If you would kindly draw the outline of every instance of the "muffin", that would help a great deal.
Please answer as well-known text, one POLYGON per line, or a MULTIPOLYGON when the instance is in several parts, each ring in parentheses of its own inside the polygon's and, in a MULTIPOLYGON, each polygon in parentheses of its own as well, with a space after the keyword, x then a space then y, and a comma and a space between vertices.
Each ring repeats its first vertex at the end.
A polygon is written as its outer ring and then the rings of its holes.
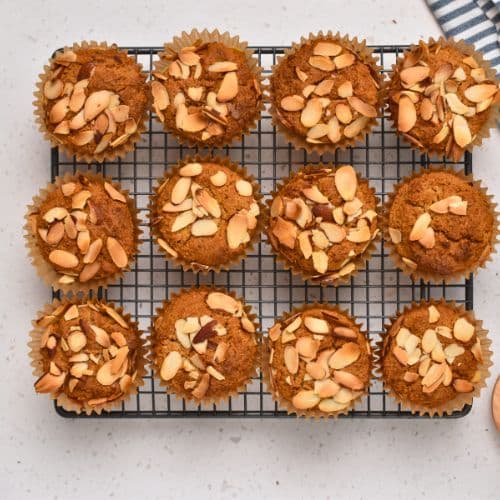
POLYGON ((68 411, 83 412, 88 414, 111 410, 137 391, 137 387, 143 385, 145 354, 141 333, 129 315, 123 315, 123 310, 110 303, 93 299, 73 300, 60 302, 56 300, 47 306, 33 323, 34 329, 31 334, 30 349, 34 373, 38 378, 34 385, 36 392, 50 394, 51 398, 57 400, 57 405, 68 411))
POLYGON ((226 269, 240 260, 258 239, 263 225, 261 199, 258 185, 245 170, 230 162, 228 158, 197 157, 183 161, 159 181, 159 185, 151 198, 150 215, 153 236, 167 257, 182 265, 185 270, 204 271, 226 269))
POLYGON ((391 253, 396 265, 415 280, 422 279, 435 282, 457 280, 470 274, 486 263, 494 249, 498 231, 497 213, 490 197, 470 175, 443 169, 423 170, 403 180, 389 197, 385 207, 385 234, 391 253))
POLYGON ((374 247, 372 243, 378 234, 377 199, 367 180, 360 178, 351 165, 345 165, 335 169, 330 165, 307 166, 284 181, 272 195, 272 200, 268 201, 270 213, 267 235, 272 248, 286 268, 290 268, 295 273, 324 285, 329 284, 337 284, 348 279, 355 271, 364 265, 374 247))
POLYGON ((222 289, 203 287, 182 290, 178 295, 173 295, 169 301, 165 301, 153 321, 151 342, 155 372, 168 392, 182 398, 200 403, 214 403, 225 400, 241 391, 254 375, 259 359, 258 337, 256 332, 258 327, 254 315, 250 313, 250 308, 232 294, 222 289))
POLYGON ((358 324, 347 313, 327 304, 310 304, 294 310, 280 318, 269 331, 268 348, 264 362, 265 377, 272 397, 290 413, 312 417, 324 417, 347 413, 369 388, 372 367, 371 348, 368 340, 358 324))
POLYGON ((40 129, 51 143, 70 155, 75 155, 78 161, 99 162, 125 156, 127 152, 131 151, 145 129, 145 122, 150 100, 150 91, 140 65, 125 52, 117 49, 116 45, 89 43, 84 42, 80 45, 76 44, 57 53, 49 62, 40 77, 35 94, 35 112, 40 129))
POLYGON ((285 50, 285 56, 279 59, 270 78, 271 113, 273 122, 295 147, 322 153, 349 146, 362 139, 376 123, 376 118, 381 115, 381 109, 384 97, 383 88, 383 79, 372 50, 367 48, 364 41, 358 42, 357 38, 351 39, 329 32, 324 35, 321 31, 318 35, 302 38, 300 44, 293 44, 291 49, 285 50))
POLYGON ((155 66, 151 88, 153 96, 153 109, 166 130, 174 134, 183 143, 210 148, 228 145, 250 131, 259 118, 263 105, 261 86, 261 70, 246 43, 240 42, 238 37, 232 37, 227 33, 220 34, 217 30, 212 32, 194 30, 188 34, 184 32, 180 37, 175 37, 172 43, 166 44, 155 66))
POLYGON ((139 223, 134 202, 119 185, 99 174, 88 171, 56 178, 55 182, 40 191, 39 195, 33 198, 33 204, 28 207, 26 230, 27 244, 33 264, 46 283, 65 292, 94 290, 117 280, 129 269, 138 251, 139 223))
POLYGON ((458 161, 466 150, 471 151, 474 145, 480 144, 483 138, 489 136, 489 128, 494 127, 495 119, 498 114, 498 81, 491 66, 471 45, 441 38, 435 42, 432 38, 427 42, 421 41, 404 53, 393 68, 389 85, 389 94, 388 105, 390 114, 398 133, 414 147, 431 155, 445 156, 454 161, 458 161))
POLYGON ((389 393, 403 406, 421 414, 440 415, 462 409, 467 404, 471 404, 473 396, 478 396, 489 374, 488 368, 491 364, 489 347, 490 343, 486 336, 487 332, 481 328, 481 322, 475 320, 473 313, 443 300, 433 302, 414 303, 397 316, 387 328, 379 347, 379 360, 381 377, 389 393))

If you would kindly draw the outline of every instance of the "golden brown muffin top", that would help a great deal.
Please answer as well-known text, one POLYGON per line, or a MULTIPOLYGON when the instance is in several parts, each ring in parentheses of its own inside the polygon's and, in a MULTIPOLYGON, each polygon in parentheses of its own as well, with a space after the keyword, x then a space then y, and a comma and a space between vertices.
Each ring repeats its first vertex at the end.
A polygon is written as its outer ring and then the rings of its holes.
POLYGON ((473 319, 469 313, 444 303, 416 305, 401 315, 389 328, 383 339, 382 356, 382 372, 384 381, 397 395, 401 400, 428 408, 436 408, 454 399, 458 393, 472 392, 480 377, 478 366, 484 362, 481 345, 473 319))
POLYGON ((344 138, 351 139, 355 137, 364 129, 371 118, 375 118, 380 112, 380 98, 381 77, 376 68, 352 47, 350 43, 326 37, 322 39, 304 42, 299 48, 279 62, 270 79, 271 87, 271 98, 280 120, 283 125, 312 144, 335 144, 344 138))
POLYGON ((318 409, 325 413, 334 413, 350 407, 353 400, 361 396, 369 383, 372 363, 370 344, 352 318, 330 307, 318 305, 296 313, 275 324, 269 331, 269 370, 272 388, 276 398, 288 400, 297 410, 305 410, 318 409))
POLYGON ((367 180, 359 178, 352 166, 345 165, 336 169, 325 167, 305 167, 278 189, 272 200, 270 211, 270 219, 267 233, 273 249, 285 258, 292 268, 312 276, 319 281, 334 281, 351 273, 355 268, 354 260, 363 253, 379 232, 376 208, 377 200, 367 180))
POLYGON ((262 99, 260 83, 254 69, 250 67, 245 52, 237 48, 229 47, 219 42, 203 43, 201 40, 190 47, 185 47, 176 53, 170 49, 160 55, 160 62, 153 74, 152 90, 156 115, 164 125, 166 129, 187 140, 208 147, 221 146, 239 138, 242 134, 258 117, 262 99))
POLYGON ((248 317, 246 308, 241 300, 236 299, 222 290, 208 289, 192 289, 183 291, 166 303, 154 320, 152 335, 154 362, 161 379, 167 383, 169 390, 182 397, 199 401, 225 398, 239 389, 248 381, 254 373, 258 359, 258 349, 256 331, 256 325, 248 317))
POLYGON ((95 301, 86 303, 64 304, 37 320, 37 326, 44 329, 38 348, 42 361, 42 368, 45 373, 35 383, 36 392, 58 395, 64 393, 68 398, 84 407, 94 407, 111 402, 123 396, 136 379, 138 357, 143 355, 140 339, 140 334, 134 325, 128 322, 109 304, 95 301))
POLYGON ((418 176, 402 184, 395 195, 388 213, 389 233, 396 250, 410 270, 422 271, 442 278, 480 266, 486 261, 492 250, 492 239, 496 226, 495 217, 489 201, 484 193, 468 181, 452 171, 431 171, 418 176))
POLYGON ((158 243, 168 254, 188 264, 192 268, 198 270, 216 269, 229 263, 245 253, 245 248, 257 231, 257 219, 260 215, 260 209, 253 184, 235 169, 221 163, 204 161, 185 164, 167 176, 158 189, 153 201, 151 214, 152 222, 156 232, 159 236, 158 243))
POLYGON ((63 284, 86 283, 113 275, 128 267, 136 251, 138 230, 136 226, 132 202, 128 196, 120 191, 107 181, 98 177, 87 178, 84 174, 80 174, 73 179, 59 185, 47 193, 40 203, 30 215, 32 236, 36 239, 36 245, 41 255, 61 277, 59 281, 63 284))
POLYGON ((433 43, 429 45, 422 41, 419 45, 406 52, 398 63, 389 85, 389 110, 398 130, 411 142, 419 147, 440 155, 444 155, 457 162, 463 154, 464 149, 472 143, 491 113, 497 94, 497 83, 489 77, 473 56, 466 54, 453 45, 444 45, 440 43, 433 43))
POLYGON ((115 48, 86 47, 66 51, 57 55, 52 62, 50 71, 43 81, 42 95, 46 127, 56 141, 82 154, 95 155, 122 145, 135 132, 146 111, 149 99, 149 90, 139 66, 133 59, 115 48))

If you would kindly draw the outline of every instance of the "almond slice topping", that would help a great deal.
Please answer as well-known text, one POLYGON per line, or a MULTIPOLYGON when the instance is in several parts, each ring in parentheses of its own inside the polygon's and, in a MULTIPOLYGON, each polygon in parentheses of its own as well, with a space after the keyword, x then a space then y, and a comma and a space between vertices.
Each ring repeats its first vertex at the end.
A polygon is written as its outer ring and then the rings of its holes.
POLYGON ((287 111, 293 112, 294 111, 298 111, 303 109, 305 105, 305 101, 303 97, 298 95, 292 95, 282 98, 280 104, 281 108, 287 111))
POLYGON ((243 179, 239 179, 235 184, 235 187, 238 193, 242 196, 247 197, 252 195, 253 193, 253 188, 251 183, 243 179))
POLYGON ((334 380, 339 384, 352 390, 361 390, 364 388, 364 384, 360 378, 355 375, 345 371, 339 370, 334 371, 334 380))
POLYGON ((227 225, 226 236, 228 243, 229 248, 234 249, 238 248, 240 245, 249 241, 248 226, 248 220, 247 216, 243 213, 240 212, 233 215, 229 221, 227 225))
POLYGON ((310 128, 317 124, 320 120, 323 112, 321 102, 317 99, 310 99, 307 103, 301 114, 301 122, 304 127, 310 128))
POLYGON ((320 41, 313 47, 313 54, 316 55, 324 56, 328 57, 332 56, 337 56, 342 50, 341 46, 332 42, 328 42, 320 41))
POLYGON ((178 371, 182 365, 182 357, 180 353, 176 351, 171 351, 165 358, 162 363, 160 373, 161 378, 166 381, 170 380, 175 377, 178 371))
POLYGON ((497 91, 497 86, 493 84, 481 84, 477 85, 474 85, 466 89, 464 92, 465 97, 472 102, 477 103, 481 102, 493 96, 497 91))
POLYGON ((212 72, 223 73, 227 72, 236 71, 237 69, 237 64, 233 62, 229 61, 218 61, 208 66, 208 71, 212 72))
POLYGON ((76 256, 69 252, 64 250, 53 250, 49 255, 49 260, 56 265, 60 267, 67 268, 74 268, 78 266, 80 260, 76 256))
POLYGON ((458 318, 454 324, 453 329, 453 335, 456 339, 461 341, 465 343, 469 341, 474 334, 475 329, 473 325, 465 318, 458 318))
POLYGON ((124 195, 121 193, 109 183, 105 181, 104 186, 104 187, 109 196, 114 200, 119 202, 126 203, 126 199, 124 195))
POLYGON ((367 103, 355 96, 347 98, 349 103, 353 109, 364 116, 373 118, 377 116, 377 111, 375 107, 367 103))
POLYGON ((412 129, 416 122, 417 118, 415 106, 410 98, 406 96, 401 96, 399 101, 398 118, 398 129, 402 132, 408 132, 412 129))
POLYGON ((227 72, 224 76, 217 95, 217 100, 220 102, 227 102, 231 100, 237 96, 238 92, 238 78, 236 72, 227 72))
POLYGON ((356 173, 353 167, 349 165, 344 165, 339 168, 335 173, 334 181, 336 188, 341 196, 345 201, 349 201, 353 200, 357 189, 357 178, 356 173))
POLYGON ((326 320, 311 316, 306 316, 304 319, 304 324, 307 329, 313 333, 322 335, 327 334, 330 332, 329 324, 326 320))
POLYGON ((191 228, 191 234, 198 237, 203 236, 210 236, 216 233, 218 229, 216 222, 210 219, 202 219, 194 222, 191 228))
POLYGON ((107 249, 109 253, 111 258, 117 267, 122 268, 126 267, 128 263, 128 258, 127 254, 122 246, 116 239, 112 237, 108 237, 106 243, 107 249))
POLYGON ((191 187, 191 179, 188 177, 182 177, 177 181, 172 190, 171 195, 171 200, 173 204, 178 205, 183 202, 186 198, 188 194, 191 187))
POLYGON ((351 66, 355 62, 355 58, 354 54, 349 53, 345 53, 335 57, 334 60, 335 67, 340 70, 341 69, 351 66))
POLYGON ((347 342, 330 357, 329 362, 329 367, 336 370, 344 368, 350 365, 358 360, 361 353, 360 348, 357 343, 351 342, 347 342))
POLYGON ((472 142, 472 137, 471 132, 466 119, 463 116, 455 114, 453 117, 453 133, 455 141, 459 146, 463 148, 472 142))
POLYGON ((400 76, 401 80, 409 86, 413 86, 414 84, 418 83, 428 77, 430 73, 430 68, 426 66, 414 66, 409 68, 404 69, 400 72, 400 76))
POLYGON ((309 58, 308 63, 313 67, 327 72, 335 70, 335 65, 330 58, 324 56, 318 55, 314 55, 309 58))
POLYGON ((298 372, 299 364, 299 356, 295 347, 291 346, 286 346, 284 352, 284 359, 285 365, 290 374, 294 375, 298 372))
POLYGON ((320 397, 312 390, 301 390, 292 398, 292 402, 293 406, 297 409, 302 410, 310 409, 316 406, 320 401, 320 397))
POLYGON ((429 226, 431 222, 431 216, 426 212, 418 217, 414 224, 409 236, 410 241, 415 241, 420 239, 423 237, 426 230, 429 226))

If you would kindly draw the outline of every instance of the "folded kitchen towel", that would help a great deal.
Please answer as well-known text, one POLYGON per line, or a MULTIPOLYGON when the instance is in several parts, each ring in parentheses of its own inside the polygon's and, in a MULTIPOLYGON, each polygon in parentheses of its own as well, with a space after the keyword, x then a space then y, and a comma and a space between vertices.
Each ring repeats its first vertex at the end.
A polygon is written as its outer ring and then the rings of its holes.
POLYGON ((484 53, 484 57, 490 61, 498 76, 500 72, 500 51, 499 40, 500 18, 500 0, 425 0, 446 36, 464 40, 469 43, 474 44, 476 49, 484 53))

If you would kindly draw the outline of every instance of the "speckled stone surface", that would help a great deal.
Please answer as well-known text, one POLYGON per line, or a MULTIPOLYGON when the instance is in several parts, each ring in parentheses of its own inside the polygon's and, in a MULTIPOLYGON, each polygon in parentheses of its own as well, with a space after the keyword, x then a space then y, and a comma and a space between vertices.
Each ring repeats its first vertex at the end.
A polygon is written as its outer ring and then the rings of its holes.
MULTIPOLYGON (((0 482, 2 499, 83 499, 88 497, 121 499, 142 498, 146 490, 149 499, 211 498, 218 499, 249 498, 381 499, 386 498, 495 499, 500 489, 500 439, 490 419, 490 392, 500 366, 500 333, 497 328, 500 293, 500 258, 496 258, 476 280, 475 311, 491 331, 495 361, 488 387, 468 417, 454 421, 348 420, 333 422, 235 420, 105 421, 72 421, 59 418, 46 398, 35 395, 26 342, 32 316, 51 295, 29 265, 22 237, 23 214, 33 192, 48 180, 50 152, 32 120, 32 93, 36 76, 54 48, 78 39, 104 39, 126 45, 157 45, 185 29, 210 27, 229 30, 256 44, 285 44, 317 29, 331 29, 368 38, 368 43, 409 43, 420 37, 439 36, 439 29, 423 1, 286 1, 258 0, 231 5, 225 0, 212 0, 201 4, 196 0, 135 2, 91 1, 69 5, 63 1, 21 2, 1 0, 0 5, 2 56, 0 75, 2 110, 0 117, 0 234, 2 241, 0 248, 0 350, 1 354, 0 401, 0 482)), ((474 156, 476 174, 500 198, 498 164, 499 136, 497 131, 474 156)))

